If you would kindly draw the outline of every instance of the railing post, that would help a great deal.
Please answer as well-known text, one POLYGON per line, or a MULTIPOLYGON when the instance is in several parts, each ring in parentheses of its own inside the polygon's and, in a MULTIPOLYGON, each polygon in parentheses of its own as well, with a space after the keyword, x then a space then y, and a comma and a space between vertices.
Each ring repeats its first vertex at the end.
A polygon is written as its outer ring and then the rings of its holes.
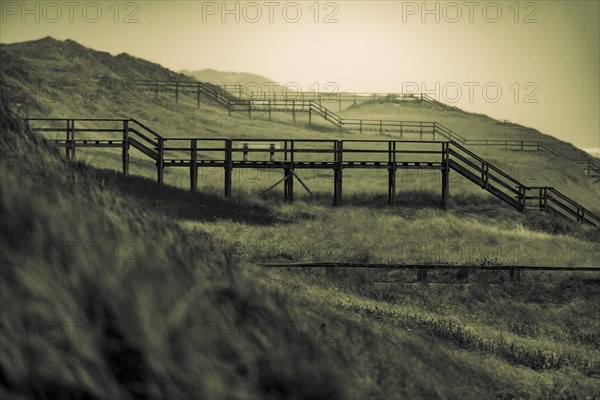
POLYGON ((311 125, 312 119, 312 103, 309 103, 308 116, 308 124, 311 125))
POLYGON ((359 131, 361 135, 363 132, 362 126, 363 122, 362 120, 363 119, 359 120, 359 131))
POLYGON ((382 128, 383 123, 381 119, 380 122, 380 134, 383 134, 383 126, 382 128))
POLYGON ((445 209, 448 209, 449 189, 449 142, 443 142, 442 145, 442 207, 445 209))
POLYGON ((157 171, 157 178, 158 184, 163 184, 164 178, 164 140, 166 139, 160 138, 158 140, 158 150, 157 171))
POLYGON ((72 119, 71 122, 71 140, 70 144, 71 148, 71 159, 74 160, 75 158, 76 145, 75 140, 75 119, 72 119))
POLYGON ((388 205, 395 206, 396 188, 396 172, 397 168, 396 161, 396 141, 389 141, 388 144, 388 205))
POLYGON ((334 145, 334 201, 333 206, 340 206, 342 202, 342 186, 343 154, 343 141, 335 141, 334 145))
POLYGON ((295 125, 296 121, 296 117, 295 104, 295 99, 293 99, 292 102, 292 110, 293 122, 295 125))
POLYGON ((284 178, 285 176, 284 185, 284 202, 293 202, 294 196, 294 177, 293 173, 294 167, 294 143, 295 143, 292 139, 290 142, 290 157, 289 164, 285 167, 284 172, 284 178))
POLYGON ((244 143, 243 146, 243 160, 244 162, 248 161, 248 143, 244 143))
POLYGON ((129 120, 123 120, 123 132, 122 155, 122 162, 123 174, 128 177, 129 171, 129 156, 128 152, 129 148, 129 120))
POLYGON ((270 162, 274 162, 275 156, 275 145, 276 144, 272 143, 270 145, 270 155, 269 153, 270 158, 270 162))
POLYGON ((70 146, 71 126, 71 120, 67 118, 66 125, 66 131, 65 150, 65 155, 67 159, 70 159, 71 150, 70 146))
POLYGON ((179 100, 179 85, 178 81, 176 81, 175 94, 176 100, 176 104, 178 104, 179 100))
POLYGON ((543 207, 544 211, 548 211, 548 189, 549 188, 545 187, 543 189, 543 207))
POLYGON ((426 285, 427 285, 428 282, 427 269, 423 268, 418 268, 417 271, 417 278, 421 284, 426 285))
POLYGON ((224 169, 225 177, 224 175, 225 194, 225 198, 229 199, 231 197, 232 175, 233 164, 232 161, 232 139, 225 139, 225 158, 224 169))
POLYGON ((197 158, 197 139, 191 139, 191 151, 190 174, 190 189, 192 193, 196 192, 197 188, 198 167, 197 158))
POLYGON ((521 212, 524 212, 526 208, 526 204, 527 188, 523 186, 520 186, 519 188, 519 192, 521 203, 521 212))

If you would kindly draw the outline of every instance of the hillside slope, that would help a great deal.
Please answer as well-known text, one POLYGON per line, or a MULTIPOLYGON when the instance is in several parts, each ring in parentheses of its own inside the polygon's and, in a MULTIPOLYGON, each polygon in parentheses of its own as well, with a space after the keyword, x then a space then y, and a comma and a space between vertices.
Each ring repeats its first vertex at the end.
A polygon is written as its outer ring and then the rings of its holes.
MULTIPOLYGON (((3 248, 0 275, 3 332, 0 362, 0 392, 5 396, 56 398, 367 398, 458 398, 469 399, 517 397, 537 399, 598 395, 596 384, 600 366, 594 318, 598 307, 580 308, 598 294, 593 282, 566 280, 531 287, 514 302, 503 303, 512 289, 509 285, 489 293, 485 286, 445 291, 445 309, 428 306, 419 289, 404 291, 402 302, 391 294, 354 284, 350 274, 333 280, 258 269, 242 261, 241 266, 224 252, 229 244, 198 229, 186 233, 174 223, 172 213, 188 213, 187 218, 202 224, 213 220, 217 226, 234 214, 237 225, 255 212, 274 217, 273 223, 285 224, 290 210, 257 210, 255 204, 223 203, 216 197, 189 194, 135 177, 125 178, 77 164, 67 164, 55 150, 29 132, 0 109, 0 155, 12 168, 2 181, 0 196, 0 242, 3 248), (561 302, 525 325, 498 318, 482 321, 482 315, 504 313, 511 309, 523 316, 535 312, 545 297, 561 293, 561 302), (190 216, 189 206, 202 201, 190 216)), ((572 248, 586 245, 578 240, 570 242, 572 248)), ((430 301, 437 303, 437 291, 432 291, 430 301)))
MULTIPOLYGON (((503 273, 433 273, 427 287, 408 283, 413 274, 387 270, 293 271, 260 268, 252 264, 276 261, 432 262, 463 264, 597 265, 600 230, 573 224, 546 214, 518 213, 486 195, 477 187, 452 177, 450 210, 440 210, 437 176, 402 176, 398 207, 385 207, 384 174, 351 172, 345 176, 345 206, 330 208, 330 176, 303 176, 317 196, 300 195, 294 204, 282 204, 277 194, 259 194, 280 176, 236 175, 233 200, 223 201, 221 171, 205 170, 196 194, 189 193, 186 170, 167 170, 164 186, 155 184, 155 165, 132 152, 131 177, 120 175, 120 151, 79 149, 75 163, 67 163, 59 152, 26 130, 2 109, 0 116, 0 154, 2 161, 0 208, 2 339, 0 358, 0 395, 57 398, 194 398, 328 398, 567 399, 600 397, 597 383, 600 376, 598 280, 594 273, 525 273, 520 282, 509 283, 503 273), (461 285, 435 284, 435 280, 457 282, 461 285)), ((300 117, 294 126, 288 114, 267 121, 265 116, 228 115, 225 109, 203 101, 198 109, 193 96, 182 95, 177 104, 172 93, 115 92, 110 83, 97 82, 98 96, 86 97, 80 93, 55 99, 39 93, 31 98, 31 116, 136 117, 166 136, 189 136, 276 138, 361 138, 359 134, 306 125, 300 117)), ((487 154, 507 169, 536 157, 546 164, 554 161, 543 154, 489 150, 487 154)), ((61 60, 48 79, 68 81, 79 65, 61 60)), ((563 171, 553 172, 585 192, 577 171, 565 163, 563 171)), ((22 69, 44 76, 39 67, 25 60, 22 69)), ((141 66, 132 60, 132 75, 144 76, 141 66)), ((542 168, 529 178, 552 178, 542 168)), ((14 72, 3 77, 17 84, 14 72)))
POLYGON ((240 84, 245 85, 251 83, 257 83, 261 88, 263 83, 275 82, 272 80, 260 75, 242 72, 231 72, 219 71, 212 69, 206 69, 202 70, 196 70, 194 71, 182 70, 178 72, 191 77, 203 82, 209 82, 224 85, 240 84))

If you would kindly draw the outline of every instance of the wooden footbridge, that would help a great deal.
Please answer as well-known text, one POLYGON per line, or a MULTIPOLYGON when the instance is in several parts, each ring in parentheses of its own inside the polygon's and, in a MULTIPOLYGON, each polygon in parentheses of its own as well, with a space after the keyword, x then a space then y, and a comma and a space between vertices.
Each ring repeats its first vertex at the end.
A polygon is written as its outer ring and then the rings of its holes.
POLYGON ((452 170, 521 212, 528 210, 542 210, 556 213, 578 222, 600 227, 600 218, 564 194, 551 187, 545 186, 530 187, 525 185, 454 140, 434 141, 376 140, 231 139, 192 137, 164 137, 135 119, 79 119, 27 118, 31 130, 45 134, 52 133, 55 137, 48 140, 65 149, 68 158, 73 159, 78 148, 112 148, 121 149, 123 174, 128 175, 130 151, 137 151, 152 160, 156 166, 158 183, 163 184, 165 168, 187 168, 189 172, 191 191, 197 191, 198 169, 206 167, 224 168, 224 196, 229 199, 232 195, 232 170, 240 168, 277 169, 284 171, 280 183, 284 184, 284 201, 294 201, 294 182, 298 181, 310 194, 309 189, 295 172, 302 169, 318 169, 333 171, 333 205, 341 205, 343 197, 343 171, 350 169, 376 169, 388 172, 388 203, 393 206, 396 201, 396 174, 399 169, 426 169, 439 171, 441 175, 441 206, 447 207, 450 188, 449 174, 452 170))

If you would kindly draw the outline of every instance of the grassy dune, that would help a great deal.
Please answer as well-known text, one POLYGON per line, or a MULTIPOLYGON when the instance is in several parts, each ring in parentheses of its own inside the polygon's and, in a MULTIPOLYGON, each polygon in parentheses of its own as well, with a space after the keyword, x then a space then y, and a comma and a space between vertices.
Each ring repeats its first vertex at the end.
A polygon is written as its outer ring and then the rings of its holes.
MULTIPOLYGON (((483 280, 476 285, 423 290, 410 285, 386 287, 371 281, 390 275, 367 276, 366 272, 343 273, 327 278, 318 272, 298 274, 284 271, 258 269, 221 251, 238 252, 224 244, 217 230, 231 227, 233 232, 256 229, 255 237, 238 238, 257 260, 269 240, 264 233, 301 218, 303 222, 342 218, 341 210, 330 215, 322 208, 300 204, 275 206, 258 203, 224 203, 209 194, 192 195, 176 188, 160 188, 144 178, 122 178, 110 172, 64 164, 54 150, 3 118, 1 157, 25 169, 37 164, 62 169, 61 178, 10 173, 4 176, 1 202, 3 257, 2 279, 3 341, 0 374, 4 393, 20 396, 109 398, 116 397, 347 398, 573 398, 596 395, 600 363, 595 298, 599 293, 596 281, 577 276, 531 277, 516 285, 489 286, 483 280), (191 227, 208 226, 211 219, 218 229, 202 233, 197 229, 188 233, 173 221, 173 214, 187 215, 191 227)), ((384 217, 393 217, 388 230, 398 221, 440 218, 435 210, 414 210, 404 215, 390 215, 390 210, 349 210, 352 221, 368 231, 384 217)), ((495 230, 469 220, 474 235, 495 230)), ((320 255, 312 243, 295 243, 316 256, 320 255)), ((542 243, 558 239, 530 233, 532 240, 542 243)), ((572 245, 586 247, 582 239, 572 238, 572 245)), ((506 221, 504 227, 526 232, 506 221)))
MULTIPOLYGON (((600 397, 599 282, 595 273, 524 273, 520 282, 508 282, 504 273, 433 272, 428 287, 412 284, 414 272, 377 270, 297 271, 259 268, 258 263, 281 261, 430 262, 461 264, 597 265, 600 229, 586 227, 543 213, 518 213, 462 178, 452 175, 450 210, 440 210, 440 173, 401 174, 397 208, 386 207, 386 171, 344 171, 344 206, 331 208, 332 184, 330 175, 301 175, 315 193, 313 198, 296 186, 298 202, 282 204, 280 187, 264 196, 261 192, 279 179, 281 175, 234 175, 234 199, 223 201, 222 171, 207 169, 200 173, 199 193, 189 194, 187 170, 166 169, 164 186, 155 184, 155 166, 132 150, 131 177, 120 175, 120 152, 78 150, 76 163, 66 163, 59 151, 32 134, 1 107, 0 116, 0 213, 2 336, 0 351, 0 396, 54 398, 306 398, 577 399, 600 397), (455 285, 434 283, 441 281, 461 282, 455 285)), ((32 116, 137 118, 167 137, 187 136, 340 139, 365 137, 320 125, 308 128, 302 116, 294 126, 289 115, 264 116, 231 115, 216 105, 202 103, 198 110, 192 97, 182 96, 178 105, 170 94, 137 93, 114 100, 107 85, 105 94, 90 100, 53 101, 42 95, 30 110, 32 116)), ((583 173, 576 166, 545 154, 477 148, 478 152, 527 184, 552 184, 599 212, 600 205, 583 173)), ((367 104, 342 112, 346 116, 439 121, 470 138, 485 130, 493 138, 537 140, 543 135, 525 128, 500 125, 487 118, 421 105, 367 104)), ((140 78, 157 71, 145 62, 95 54, 84 59, 88 67, 110 75, 123 66, 124 78, 140 78)), ((24 71, 58 77, 67 70, 61 57, 82 51, 70 42, 45 72, 29 61, 53 49, 24 54, 24 71)), ((161 69, 160 78, 171 79, 175 74, 161 69)))

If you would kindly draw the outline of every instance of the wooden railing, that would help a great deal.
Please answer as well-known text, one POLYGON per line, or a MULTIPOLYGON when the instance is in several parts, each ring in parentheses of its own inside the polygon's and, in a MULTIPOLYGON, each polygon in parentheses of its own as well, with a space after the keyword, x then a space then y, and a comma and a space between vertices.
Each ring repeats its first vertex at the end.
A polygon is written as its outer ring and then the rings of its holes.
POLYGON ((279 183, 284 183, 284 199, 292 202, 294 197, 294 181, 296 180, 311 194, 309 189, 294 171, 300 169, 328 169, 333 171, 334 206, 342 203, 343 169, 382 169, 388 171, 388 204, 395 204, 396 188, 396 170, 401 169, 424 169, 439 170, 442 174, 442 206, 447 206, 449 191, 449 171, 453 170, 521 212, 533 209, 552 211, 578 222, 600 226, 600 217, 557 190, 549 186, 531 187, 527 186, 455 141, 357 140, 267 139, 232 139, 195 137, 181 138, 166 138, 135 119, 27 118, 31 130, 36 132, 64 134, 63 138, 48 139, 65 149, 67 157, 73 159, 78 147, 103 147, 122 148, 123 174, 129 174, 129 151, 131 146, 155 162, 158 182, 163 183, 164 167, 187 167, 190 171, 190 185, 192 192, 197 190, 198 167, 220 167, 224 169, 225 198, 231 197, 233 168, 272 168, 284 170, 284 177, 279 183), (101 134, 101 138, 88 138, 89 133, 101 134))

